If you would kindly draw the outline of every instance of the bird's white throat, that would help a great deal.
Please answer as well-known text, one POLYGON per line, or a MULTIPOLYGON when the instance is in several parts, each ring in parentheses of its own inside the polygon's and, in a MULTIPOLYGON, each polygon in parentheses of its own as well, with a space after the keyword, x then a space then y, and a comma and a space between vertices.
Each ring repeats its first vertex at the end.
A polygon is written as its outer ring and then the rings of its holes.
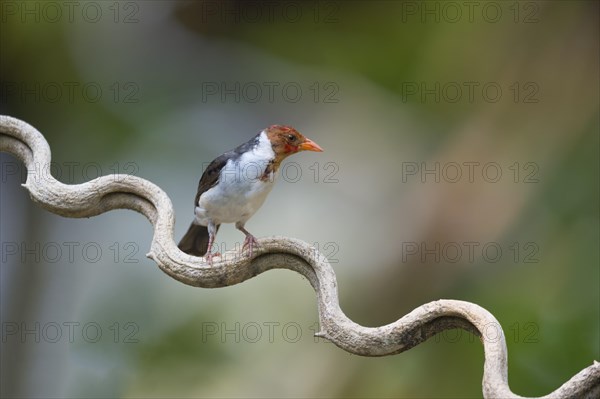
POLYGON ((256 146, 251 152, 252 157, 256 157, 257 161, 259 159, 264 161, 269 162, 275 158, 275 153, 272 147, 271 141, 269 139, 265 131, 262 131, 259 136, 258 144, 256 146))
MULTIPOLYGON (((229 164, 225 167, 230 171, 235 171, 239 178, 252 181, 259 180, 265 180, 264 177, 265 171, 269 165, 275 158, 275 153, 272 147, 272 145, 264 130, 258 137, 258 142, 252 150, 241 155, 240 158, 235 161, 235 164, 229 164)), ((268 180, 272 180, 275 176, 268 176, 268 180)), ((222 173, 222 178, 224 177, 222 173)))

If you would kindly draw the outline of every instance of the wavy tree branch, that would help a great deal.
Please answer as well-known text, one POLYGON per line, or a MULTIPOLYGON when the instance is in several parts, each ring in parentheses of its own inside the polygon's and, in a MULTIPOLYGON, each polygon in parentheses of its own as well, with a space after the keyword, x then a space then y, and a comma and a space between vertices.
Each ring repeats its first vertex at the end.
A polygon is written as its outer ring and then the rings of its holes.
MULTIPOLYGON (((396 354, 408 350, 436 334, 448 329, 461 328, 478 335, 483 343, 485 356, 483 380, 483 393, 485 398, 521 398, 509 389, 507 371, 507 350, 503 330, 493 314, 473 303, 455 300, 439 300, 422 305, 395 322, 381 327, 371 328, 362 326, 349 319, 340 308, 335 274, 327 259, 310 245, 300 240, 282 237, 263 238, 252 258, 238 256, 237 251, 227 252, 210 267, 202 258, 187 255, 178 249, 173 239, 175 216, 170 198, 162 189, 148 180, 128 175, 102 176, 82 184, 68 185, 57 181, 50 173, 51 152, 47 142, 41 133, 25 122, 8 116, 0 116, 0 151, 9 152, 22 161, 28 169, 27 180, 23 185, 29 192, 32 199, 51 212, 67 217, 90 217, 115 209, 132 209, 146 216, 155 229, 148 257, 154 260, 165 273, 182 283, 198 287, 214 288, 235 285, 271 269, 282 268, 295 271, 306 277, 316 292, 321 331, 315 335, 329 340, 345 351, 362 356, 383 356, 396 354)), ((600 398, 600 363, 594 362, 544 398, 600 398)))

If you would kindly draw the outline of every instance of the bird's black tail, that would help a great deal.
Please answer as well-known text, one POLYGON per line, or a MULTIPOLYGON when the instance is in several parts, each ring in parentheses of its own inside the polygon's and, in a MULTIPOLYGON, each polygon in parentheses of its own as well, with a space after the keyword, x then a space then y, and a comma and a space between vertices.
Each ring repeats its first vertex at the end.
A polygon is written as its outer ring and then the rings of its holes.
POLYGON ((179 249, 188 254, 196 256, 203 256, 206 254, 208 247, 209 235, 207 227, 192 223, 186 233, 181 240, 178 245, 179 249))

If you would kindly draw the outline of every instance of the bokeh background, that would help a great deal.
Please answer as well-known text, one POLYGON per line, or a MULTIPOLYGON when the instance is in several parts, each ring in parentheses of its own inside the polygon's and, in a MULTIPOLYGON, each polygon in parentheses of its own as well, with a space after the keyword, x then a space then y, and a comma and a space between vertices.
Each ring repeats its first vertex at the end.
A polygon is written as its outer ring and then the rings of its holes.
MULTIPOLYGON (((392 2, 388 1, 252 2, 180 1, 74 2, 2 1, 0 45, 1 113, 21 118, 42 131, 52 147, 55 174, 65 183, 80 183, 102 174, 131 173, 155 182, 170 195, 177 213, 176 241, 189 225, 197 182, 206 163, 272 123, 291 124, 325 148, 325 153, 303 153, 289 160, 271 196, 247 226, 256 236, 285 235, 309 241, 330 258, 337 274, 342 308, 354 321, 370 327, 390 323, 421 304, 444 297, 472 301, 493 312, 505 329, 509 353, 509 382, 516 394, 538 396, 553 390, 599 357, 599 3, 590 1, 510 2, 392 2)), ((115 211, 90 219, 66 219, 49 213, 32 203, 21 185, 28 173, 14 157, 2 153, 1 210, 1 397, 377 397, 480 398, 483 357, 481 344, 466 332, 450 331, 398 356, 371 359, 352 355, 312 336, 318 326, 314 292, 303 278, 288 271, 272 271, 235 287, 212 290, 191 288, 166 277, 145 255, 153 232, 144 217, 129 211, 115 211)), ((217 237, 221 248, 232 249, 244 237, 231 226, 224 226, 217 237)))

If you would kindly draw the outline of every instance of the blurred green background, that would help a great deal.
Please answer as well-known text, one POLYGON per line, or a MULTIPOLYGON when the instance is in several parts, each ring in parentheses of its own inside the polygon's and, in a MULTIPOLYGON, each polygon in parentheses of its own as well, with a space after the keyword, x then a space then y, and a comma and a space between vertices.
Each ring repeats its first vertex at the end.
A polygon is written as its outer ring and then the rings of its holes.
MULTIPOLYGON (((337 274, 342 308, 354 321, 370 327, 390 323, 421 304, 444 297, 472 301, 493 312, 505 330, 509 352, 509 383, 514 392, 528 397, 546 394, 600 357, 599 186, 599 11, 597 2, 400 2, 381 1, 259 2, 174 1, 76 2, 2 1, 0 43, 1 113, 21 118, 42 131, 52 147, 55 174, 66 183, 80 183, 102 174, 132 173, 155 182, 170 195, 177 213, 176 241, 192 219, 192 202, 203 165, 272 123, 290 124, 322 146, 325 153, 305 153, 290 159, 268 201, 246 226, 257 236, 286 235, 313 243, 330 258, 337 274)), ((380 359, 354 356, 311 336, 318 327, 314 293, 303 278, 287 271, 272 271, 238 286, 214 290, 190 288, 168 278, 145 256, 153 234, 146 219, 130 211, 115 211, 90 219, 64 219, 34 205, 20 185, 28 173, 14 157, 2 153, 1 226, 1 375, 2 397, 361 397, 454 398, 480 397, 483 359, 481 343, 465 332, 449 331, 403 354, 380 359)), ((217 237, 221 248, 232 249, 244 237, 231 226, 224 226, 217 237)))

